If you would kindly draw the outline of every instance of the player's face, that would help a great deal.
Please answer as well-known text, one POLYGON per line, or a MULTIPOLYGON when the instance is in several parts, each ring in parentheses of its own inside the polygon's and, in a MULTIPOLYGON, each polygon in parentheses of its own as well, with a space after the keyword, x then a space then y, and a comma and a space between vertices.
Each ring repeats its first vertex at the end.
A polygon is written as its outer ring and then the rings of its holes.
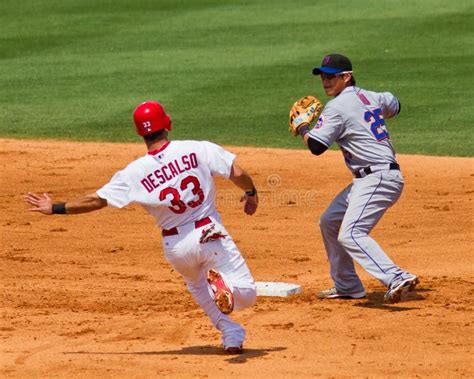
POLYGON ((332 96, 334 97, 338 95, 343 91, 347 83, 350 79, 350 74, 335 75, 322 73, 320 75, 323 87, 325 91, 327 96, 332 96))

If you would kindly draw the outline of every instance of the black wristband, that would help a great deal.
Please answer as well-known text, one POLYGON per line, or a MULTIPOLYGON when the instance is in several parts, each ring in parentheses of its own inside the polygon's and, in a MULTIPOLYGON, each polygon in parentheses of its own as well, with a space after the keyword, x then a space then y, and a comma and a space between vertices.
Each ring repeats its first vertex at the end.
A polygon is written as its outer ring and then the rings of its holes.
POLYGON ((245 191, 245 194, 248 196, 255 196, 257 192, 256 188, 254 187, 249 191, 245 191))
POLYGON ((304 125, 300 127, 299 131, 299 135, 302 137, 304 137, 309 131, 309 125, 304 125))
POLYGON ((66 203, 62 202, 64 203, 61 203, 53 204, 52 209, 52 213, 55 214, 66 214, 66 209, 65 205, 66 203))

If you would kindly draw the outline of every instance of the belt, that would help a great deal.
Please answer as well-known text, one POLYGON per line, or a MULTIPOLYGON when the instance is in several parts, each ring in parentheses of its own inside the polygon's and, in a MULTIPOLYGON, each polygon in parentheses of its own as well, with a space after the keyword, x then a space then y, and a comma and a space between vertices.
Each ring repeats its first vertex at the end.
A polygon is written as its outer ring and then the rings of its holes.
MULTIPOLYGON (((208 217, 206 217, 200 220, 196 221, 195 220, 194 226, 195 224, 195 229, 199 228, 208 224, 212 223, 212 220, 208 217)), ((162 236, 169 236, 178 235, 179 233, 178 228, 176 227, 174 227, 170 229, 163 229, 162 232, 162 236)))
MULTIPOLYGON (((357 178, 361 178, 373 173, 373 172, 370 166, 363 168, 353 172, 354 177, 357 178), (364 172, 364 176, 362 173, 360 172, 364 172)), ((400 170, 400 165, 396 163, 390 163, 389 165, 389 169, 392 170, 400 170)))

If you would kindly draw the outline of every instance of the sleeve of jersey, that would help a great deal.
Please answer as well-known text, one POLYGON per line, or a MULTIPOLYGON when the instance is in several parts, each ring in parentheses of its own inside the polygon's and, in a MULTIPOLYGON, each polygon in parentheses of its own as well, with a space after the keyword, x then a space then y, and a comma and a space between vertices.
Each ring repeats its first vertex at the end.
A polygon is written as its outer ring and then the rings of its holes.
POLYGON ((212 175, 226 177, 224 178, 229 178, 231 172, 231 168, 236 157, 236 155, 229 152, 220 146, 210 142, 206 142, 205 145, 206 149, 207 163, 211 171, 212 175))
POLYGON ((393 94, 388 92, 384 92, 379 94, 380 97, 379 100, 382 106, 383 114, 384 118, 388 119, 398 114, 400 105, 398 100, 393 94))
POLYGON ((310 138, 314 139, 328 147, 329 147, 337 140, 341 133, 342 123, 342 118, 336 110, 326 107, 321 114, 314 128, 310 130, 309 134, 310 138))
POLYGON ((99 197, 107 200, 107 204, 114 207, 119 208, 123 208, 131 202, 129 194, 130 192, 130 187, 126 179, 126 174, 122 171, 118 171, 112 178, 109 183, 105 185, 96 192, 99 197))

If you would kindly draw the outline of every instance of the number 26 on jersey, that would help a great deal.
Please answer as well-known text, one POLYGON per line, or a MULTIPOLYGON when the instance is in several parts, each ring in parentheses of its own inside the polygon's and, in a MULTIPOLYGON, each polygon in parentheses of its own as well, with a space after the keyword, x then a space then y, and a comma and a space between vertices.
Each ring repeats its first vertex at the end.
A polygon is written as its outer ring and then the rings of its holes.
POLYGON ((381 141, 389 138, 389 135, 385 125, 385 119, 384 121, 382 110, 379 108, 378 108, 364 112, 364 120, 370 124, 370 129, 377 141, 381 141))

